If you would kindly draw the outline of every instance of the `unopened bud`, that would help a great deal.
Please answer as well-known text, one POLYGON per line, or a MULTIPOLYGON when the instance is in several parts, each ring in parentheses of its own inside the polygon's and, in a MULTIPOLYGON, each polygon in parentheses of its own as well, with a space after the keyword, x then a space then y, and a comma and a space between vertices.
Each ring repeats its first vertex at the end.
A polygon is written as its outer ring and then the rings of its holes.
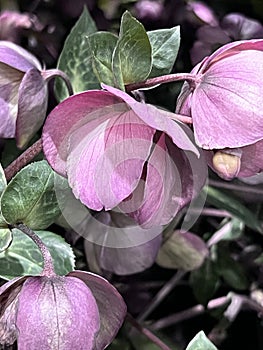
POLYGON ((217 151, 214 155, 212 161, 214 169, 220 177, 226 180, 231 180, 237 176, 240 170, 241 162, 240 156, 238 155, 225 152, 221 151, 217 151))

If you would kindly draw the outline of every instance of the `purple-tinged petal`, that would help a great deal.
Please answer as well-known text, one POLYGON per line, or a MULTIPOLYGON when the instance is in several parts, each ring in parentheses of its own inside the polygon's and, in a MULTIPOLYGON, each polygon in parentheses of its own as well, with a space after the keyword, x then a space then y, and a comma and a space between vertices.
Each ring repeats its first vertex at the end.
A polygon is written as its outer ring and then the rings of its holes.
POLYGON ((187 9, 193 12, 196 16, 198 18, 204 23, 208 24, 211 26, 216 26, 218 25, 218 21, 216 16, 212 9, 204 3, 200 1, 192 1, 187 4, 187 9))
POLYGON ((34 68, 38 68, 36 69, 41 70, 41 66, 39 61, 31 54, 27 51, 21 47, 11 42, 5 41, 0 41, 0 62, 4 63, 23 72, 25 72, 29 69, 34 68))
POLYGON ((5 64, 0 63, 0 122, 0 137, 7 138, 11 138, 15 136, 15 126, 17 114, 18 92, 20 84, 24 74, 17 70, 5 64))
POLYGON ((102 112, 104 107, 113 105, 123 103, 122 99, 117 98, 111 94, 104 91, 95 91, 95 90, 77 94, 70 97, 61 102, 48 116, 44 126, 42 138, 43 142, 43 150, 48 161, 55 171, 59 172, 62 175, 66 176, 66 163, 69 137, 73 131, 80 127, 79 123, 91 121, 98 118, 102 115, 105 117, 102 112))
POLYGON ((17 331, 15 323, 16 321, 18 301, 18 295, 21 289, 23 284, 27 278, 27 276, 23 276, 25 277, 16 278, 8 282, 0 287, 0 346, 7 346, 12 345, 15 341, 17 337, 17 331))
POLYGON ((189 232, 185 232, 175 231, 164 243, 160 249, 157 258, 156 262, 161 266, 167 268, 177 269, 181 269, 189 271, 199 268, 202 264, 208 255, 208 250, 205 243, 201 238, 194 234, 189 232))
POLYGON ((168 111, 162 110, 155 107, 149 104, 142 103, 138 102, 124 92, 113 87, 101 84, 103 88, 110 92, 116 96, 122 98, 132 109, 136 113, 139 118, 154 129, 159 130, 164 132, 171 137, 173 141, 179 148, 191 151, 198 155, 198 151, 194 145, 189 139, 184 130, 185 125, 182 128, 182 123, 174 120, 174 114, 168 111))
POLYGON ((226 147, 235 148, 251 144, 262 139, 263 131, 262 96, 262 87, 263 67, 261 63, 263 59, 263 51, 247 51, 242 51, 237 55, 232 55, 214 63, 204 75, 200 83, 194 92, 191 101, 191 109, 196 141, 198 145, 205 149, 221 149, 226 147))
POLYGON ((124 199, 129 196, 136 187, 140 179, 144 163, 149 155, 155 130, 142 122, 132 110, 120 111, 114 108, 106 114, 108 119, 103 124, 99 119, 93 122, 93 128, 92 132, 90 122, 72 134, 69 141, 73 150, 69 149, 68 166, 67 170, 70 186, 72 187, 74 195, 90 208, 98 211, 104 208, 108 210, 113 208, 117 205, 124 199), (87 137, 83 137, 86 133, 87 137))
POLYGON ((96 300, 99 311, 100 319, 100 329, 96 339, 95 349, 98 350, 105 349, 112 341, 114 339, 122 324, 126 315, 127 309, 125 304, 121 296, 115 288, 108 281, 101 277, 97 275, 91 273, 80 271, 72 271, 66 276, 75 277, 81 279, 88 287, 92 292, 96 300))
POLYGON ((16 140, 18 148, 24 148, 30 140, 40 128, 44 121, 46 115, 48 94, 47 85, 44 81, 40 73, 37 69, 33 68, 26 72, 23 78, 19 88, 18 106, 18 110, 16 124, 16 140))
POLYGON ((16 324, 19 332, 18 339, 18 348, 30 350, 41 349, 41 350, 58 349, 70 350, 75 349, 82 349, 93 350, 96 335, 100 326, 98 309, 93 294, 89 289, 82 281, 72 277, 37 277, 29 278, 24 284, 19 296, 19 304, 16 324))
POLYGON ((242 147, 241 167, 239 172, 238 177, 249 177, 263 171, 263 141, 260 141, 248 146, 242 147))

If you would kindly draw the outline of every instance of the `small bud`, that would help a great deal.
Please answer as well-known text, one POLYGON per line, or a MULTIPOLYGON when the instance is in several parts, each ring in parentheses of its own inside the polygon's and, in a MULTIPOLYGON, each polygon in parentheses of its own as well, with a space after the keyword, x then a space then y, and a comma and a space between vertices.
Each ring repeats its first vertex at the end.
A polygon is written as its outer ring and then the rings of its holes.
POLYGON ((212 161, 214 169, 220 177, 226 180, 231 180, 237 176, 240 170, 241 162, 240 158, 239 156, 221 151, 217 151, 214 155, 212 161))

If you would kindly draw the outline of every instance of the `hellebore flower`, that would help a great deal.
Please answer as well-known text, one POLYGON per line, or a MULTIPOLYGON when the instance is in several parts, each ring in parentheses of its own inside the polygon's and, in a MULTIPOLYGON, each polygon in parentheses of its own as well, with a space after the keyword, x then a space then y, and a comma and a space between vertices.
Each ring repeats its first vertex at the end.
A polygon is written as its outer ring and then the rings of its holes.
POLYGON ((5 41, 0 41, 0 131, 0 137, 5 138, 11 138, 15 137, 19 148, 23 148, 35 133, 42 125, 46 114, 47 104, 47 85, 41 74, 41 66, 39 61, 27 51, 13 43, 5 41))
POLYGON ((65 276, 38 276, 32 277, 26 276, 12 280, 0 288, 0 345, 11 345, 17 340, 19 350, 33 350, 37 349, 46 350, 52 349, 63 350, 81 349, 90 350, 102 350, 113 340, 122 324, 126 313, 126 306, 122 298, 115 288, 103 278, 91 273, 80 271, 73 271, 65 276))
POLYGON ((63 176, 67 176, 74 195, 86 206, 97 211, 104 209, 108 211, 118 206, 118 210, 132 217, 144 228, 163 225, 169 223, 179 210, 189 202, 195 194, 199 192, 205 181, 206 174, 202 166, 197 159, 198 151, 191 139, 191 130, 186 126, 174 120, 175 114, 157 108, 151 105, 138 102, 127 94, 117 89, 103 85, 109 91, 88 91, 73 96, 65 100, 54 109, 48 117, 44 126, 42 138, 45 156, 52 167, 63 176))
POLYGON ((229 179, 237 176, 244 177, 253 175, 263 170, 263 159, 262 155, 263 145, 263 112, 262 108, 263 50, 263 40, 247 40, 228 44, 220 48, 210 56, 206 58, 193 69, 192 74, 196 76, 196 81, 189 84, 185 83, 179 96, 176 111, 181 114, 192 117, 195 138, 197 145, 206 150, 212 150, 216 153, 210 163, 220 176, 229 179))

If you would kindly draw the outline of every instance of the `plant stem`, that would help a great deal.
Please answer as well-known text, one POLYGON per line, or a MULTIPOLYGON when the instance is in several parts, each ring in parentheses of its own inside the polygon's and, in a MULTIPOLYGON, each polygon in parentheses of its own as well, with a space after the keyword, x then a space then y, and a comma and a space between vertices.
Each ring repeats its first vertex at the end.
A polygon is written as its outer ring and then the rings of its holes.
POLYGON ((8 181, 19 171, 26 165, 29 163, 41 152, 42 148, 42 142, 40 138, 38 141, 37 141, 31 146, 26 150, 16 159, 4 170, 7 181, 8 181))
POLYGON ((191 87, 195 87, 195 86, 199 79, 200 78, 196 75, 188 73, 175 73, 177 74, 172 74, 161 76, 154 78, 153 78, 140 82, 126 85, 126 91, 129 92, 140 89, 145 88, 153 87, 153 86, 165 83, 180 81, 184 80, 188 82, 191 87))
POLYGON ((12 227, 16 228, 23 232, 24 233, 33 240, 40 250, 43 258, 44 263, 44 267, 42 272, 41 275, 43 276, 52 277, 50 276, 55 276, 56 274, 54 270, 53 260, 51 255, 47 247, 46 246, 36 233, 27 226, 23 224, 19 224, 15 225, 12 225, 12 227))
POLYGON ((47 70, 44 70, 41 72, 42 76, 43 77, 45 81, 49 82, 52 78, 57 77, 58 77, 62 78, 66 85, 68 90, 69 95, 73 95, 73 88, 70 81, 69 77, 62 71, 58 69, 51 69, 47 70))
POLYGON ((159 291, 152 300, 151 302, 141 314, 137 317, 137 321, 141 322, 145 320, 152 312, 163 300, 171 291, 186 273, 185 271, 179 270, 175 273, 175 274, 159 291))
POLYGON ((241 184, 229 183, 221 181, 213 180, 209 179, 209 186, 214 187, 220 188, 233 190, 250 193, 254 193, 260 195, 262 195, 263 194, 263 190, 257 186, 258 187, 251 185, 245 185, 241 184))
POLYGON ((154 335, 151 331, 146 328, 142 326, 128 313, 126 317, 126 320, 135 328, 142 334, 146 336, 149 340, 158 346, 163 350, 171 350, 171 348, 166 345, 161 339, 154 335))

